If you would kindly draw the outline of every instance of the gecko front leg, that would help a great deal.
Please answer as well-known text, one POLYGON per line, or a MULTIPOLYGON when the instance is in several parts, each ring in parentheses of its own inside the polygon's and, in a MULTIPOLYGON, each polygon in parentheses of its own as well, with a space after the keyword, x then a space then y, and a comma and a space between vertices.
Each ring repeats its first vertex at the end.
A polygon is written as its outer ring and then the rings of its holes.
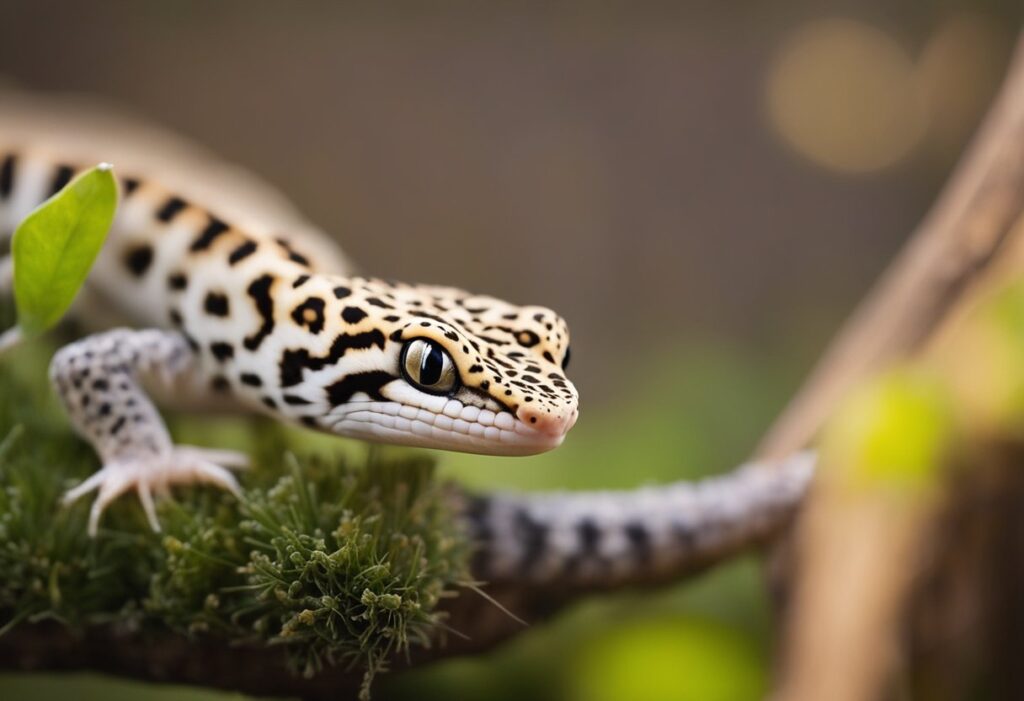
POLYGON ((239 495, 239 488, 234 476, 223 466, 244 467, 247 461, 244 455, 226 451, 174 445, 160 414, 141 386, 142 378, 163 382, 171 388, 185 383, 197 365, 195 355, 182 334, 167 331, 117 329, 91 336, 62 348, 53 358, 50 368, 51 379, 77 431, 94 446, 104 465, 99 471, 64 495, 64 502, 69 503, 96 489, 98 493, 90 511, 89 534, 95 536, 103 510, 118 496, 131 489, 136 491, 152 528, 160 531, 153 501, 153 493, 162 494, 173 484, 211 483, 239 495))

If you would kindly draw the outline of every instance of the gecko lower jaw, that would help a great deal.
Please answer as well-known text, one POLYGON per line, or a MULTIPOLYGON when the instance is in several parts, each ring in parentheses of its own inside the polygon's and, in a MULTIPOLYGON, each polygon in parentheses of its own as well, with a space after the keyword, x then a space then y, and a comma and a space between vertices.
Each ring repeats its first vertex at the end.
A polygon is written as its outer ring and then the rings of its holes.
POLYGON ((555 433, 549 425, 542 430, 533 428, 507 412, 495 412, 470 406, 464 407, 457 417, 392 401, 367 401, 346 406, 344 411, 333 415, 330 422, 332 433, 377 442, 384 442, 408 446, 492 455, 523 456, 545 452, 559 446, 576 419, 576 411, 564 424, 564 430, 555 433))

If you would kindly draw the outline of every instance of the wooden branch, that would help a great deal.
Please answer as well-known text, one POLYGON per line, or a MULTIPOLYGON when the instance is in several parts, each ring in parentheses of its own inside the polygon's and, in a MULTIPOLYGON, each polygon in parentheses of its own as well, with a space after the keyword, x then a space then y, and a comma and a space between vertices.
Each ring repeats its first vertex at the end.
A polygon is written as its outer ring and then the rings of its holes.
POLYGON ((1024 533, 1019 515, 1024 507, 1024 457, 1011 375, 1024 360, 1019 346, 999 347, 1000 339, 1019 339, 1019 328, 1006 315, 974 314, 982 297, 1024 272, 1024 38, 1018 43, 1004 86, 977 139, 906 251, 843 331, 803 389, 760 446, 763 453, 783 452, 811 441, 844 394, 895 361, 913 356, 917 367, 927 367, 947 384, 959 420, 956 450, 945 456, 954 462, 919 497, 853 489, 825 465, 792 542, 796 555, 783 561, 784 587, 793 593, 784 622, 779 684, 772 698, 788 701, 828 698, 859 701, 904 697, 946 699, 974 697, 982 680, 993 698, 1021 698, 1024 688, 1017 657, 1024 638, 1024 605, 1019 594, 1024 582, 1024 533), (985 383, 976 370, 1000 367, 985 383), (999 365, 1010 347, 1013 363, 999 365), (994 316, 1005 326, 993 332, 994 316))
POLYGON ((894 361, 921 350, 957 309, 969 306, 998 262, 1004 274, 1024 269, 1023 243, 1024 230, 1012 228, 1024 209, 1024 44, 1017 46, 1001 91, 974 140, 936 202, 898 258, 835 338, 802 388, 770 429, 756 452, 759 458, 778 459, 807 447, 842 395, 860 381, 894 361), (1009 248, 1017 251, 1012 256, 1003 255, 1009 248))
MULTIPOLYGON (((0 669, 19 671, 55 671, 88 670, 153 682, 183 684, 238 691, 254 696, 287 696, 315 700, 354 697, 364 676, 361 668, 330 667, 308 680, 286 667, 284 650, 279 647, 233 645, 211 636, 185 636, 162 629, 136 630, 115 623, 74 631, 52 621, 21 624, 0 638, 0 669)), ((487 597, 467 588, 445 603, 446 625, 458 634, 449 634, 430 649, 413 648, 408 659, 394 659, 392 668, 399 670, 451 656, 482 653, 547 618, 581 597, 612 589, 653 587, 686 578, 768 541, 792 519, 792 503, 766 508, 754 522, 739 522, 732 529, 727 520, 717 516, 720 537, 702 540, 686 556, 674 558, 668 567, 637 568, 637 572, 612 578, 565 583, 558 578, 539 580, 513 578, 481 586, 487 597)))

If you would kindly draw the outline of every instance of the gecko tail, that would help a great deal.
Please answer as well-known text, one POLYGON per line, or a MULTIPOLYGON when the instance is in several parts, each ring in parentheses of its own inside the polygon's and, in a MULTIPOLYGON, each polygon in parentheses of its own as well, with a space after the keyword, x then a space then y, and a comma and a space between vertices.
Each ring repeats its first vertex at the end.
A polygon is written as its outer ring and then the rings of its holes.
POLYGON ((695 482, 682 482, 627 491, 528 494, 496 493, 474 497, 465 512, 472 534, 479 544, 473 569, 474 576, 488 583, 517 582, 596 587, 661 580, 711 563, 764 540, 792 518, 810 486, 817 460, 814 452, 802 452, 776 463, 749 463, 729 473, 695 482))

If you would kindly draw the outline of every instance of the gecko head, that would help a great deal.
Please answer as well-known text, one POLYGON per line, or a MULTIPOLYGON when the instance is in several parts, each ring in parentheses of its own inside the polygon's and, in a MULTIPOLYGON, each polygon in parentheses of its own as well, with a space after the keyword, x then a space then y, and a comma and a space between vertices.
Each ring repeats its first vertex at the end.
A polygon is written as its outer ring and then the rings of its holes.
POLYGON ((564 374, 570 358, 568 325, 550 309, 534 306, 516 306, 491 297, 473 295, 450 288, 391 284, 376 280, 350 280, 336 317, 345 326, 332 345, 342 342, 350 347, 323 374, 319 382, 328 415, 316 418, 315 424, 337 434, 388 443, 496 455, 530 455, 558 447, 578 417, 578 392, 564 374))

